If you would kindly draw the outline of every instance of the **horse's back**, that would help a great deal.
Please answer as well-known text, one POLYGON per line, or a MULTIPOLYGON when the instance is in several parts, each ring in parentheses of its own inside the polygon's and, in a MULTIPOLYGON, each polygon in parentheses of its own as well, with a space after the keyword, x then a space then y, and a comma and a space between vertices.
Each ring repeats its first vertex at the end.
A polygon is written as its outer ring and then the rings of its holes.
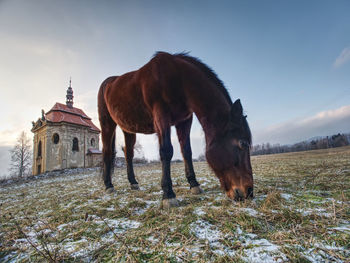
POLYGON ((190 117, 192 113, 189 108, 185 89, 183 81, 183 76, 181 66, 174 55, 163 52, 158 52, 151 61, 139 70, 137 77, 137 82, 142 83, 141 87, 145 103, 154 115, 154 107, 162 108, 164 112, 168 113, 170 118, 170 124, 175 125, 179 122, 190 117))
POLYGON ((162 114, 167 116, 170 125, 174 125, 191 117, 192 111, 188 103, 188 98, 183 79, 183 71, 184 63, 173 55, 163 52, 159 52, 146 64, 138 70, 130 72, 120 76, 115 80, 107 83, 104 94, 108 109, 115 122, 120 125, 123 130, 135 133, 154 133, 154 118, 156 114, 162 114))
POLYGON ((107 78, 102 82, 102 83, 100 87, 100 88, 104 88, 107 84, 113 81, 119 77, 117 76, 111 76, 107 78))

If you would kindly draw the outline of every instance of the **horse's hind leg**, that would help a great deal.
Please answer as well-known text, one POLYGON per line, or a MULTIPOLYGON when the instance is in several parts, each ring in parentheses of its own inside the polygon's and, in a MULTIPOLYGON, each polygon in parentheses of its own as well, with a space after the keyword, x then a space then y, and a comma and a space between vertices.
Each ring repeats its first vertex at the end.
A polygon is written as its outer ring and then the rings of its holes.
POLYGON ((114 188, 111 179, 111 174, 114 168, 115 148, 115 136, 116 124, 111 117, 106 105, 104 98, 104 90, 107 84, 111 79, 115 79, 116 77, 106 79, 103 83, 102 83, 98 93, 98 111, 101 130, 103 148, 102 152, 103 162, 103 179, 107 192, 113 192, 114 188))
POLYGON ((112 173, 114 168, 115 148, 115 135, 116 125, 113 120, 104 119, 100 118, 101 129, 103 149, 103 179, 107 192, 113 192, 114 188, 112 183, 111 176, 112 173))
POLYGON ((192 115, 191 118, 184 121, 176 125, 176 129, 178 138, 180 145, 184 161, 185 167, 185 171, 186 177, 190 186, 191 192, 194 194, 199 194, 203 192, 199 185, 199 183, 197 182, 193 166, 192 155, 191 147, 190 142, 190 131, 192 123, 192 115))
POLYGON ((125 131, 123 131, 125 140, 125 145, 124 149, 123 149, 127 166, 127 174, 131 187, 131 189, 135 190, 139 190, 139 186, 137 181, 136 181, 133 167, 134 147, 136 140, 136 135, 125 131))

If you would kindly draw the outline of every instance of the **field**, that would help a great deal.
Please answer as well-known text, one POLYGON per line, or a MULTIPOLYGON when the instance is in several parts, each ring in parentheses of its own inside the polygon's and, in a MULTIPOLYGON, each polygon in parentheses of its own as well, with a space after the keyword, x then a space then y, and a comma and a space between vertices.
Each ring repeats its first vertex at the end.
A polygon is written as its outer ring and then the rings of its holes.
POLYGON ((192 262, 350 262, 350 146, 336 149, 253 157, 252 161, 255 181, 255 199, 251 201, 235 202, 227 199, 220 189, 218 180, 205 163, 195 163, 195 170, 205 194, 191 195, 185 178, 183 163, 172 164, 172 175, 174 188, 181 206, 170 210, 161 209, 160 165, 136 167, 136 175, 141 187, 140 191, 130 191, 125 169, 116 169, 113 178, 117 192, 110 195, 105 194, 98 170, 83 170, 55 173, 22 183, 2 185, 0 191, 0 262, 192 262))

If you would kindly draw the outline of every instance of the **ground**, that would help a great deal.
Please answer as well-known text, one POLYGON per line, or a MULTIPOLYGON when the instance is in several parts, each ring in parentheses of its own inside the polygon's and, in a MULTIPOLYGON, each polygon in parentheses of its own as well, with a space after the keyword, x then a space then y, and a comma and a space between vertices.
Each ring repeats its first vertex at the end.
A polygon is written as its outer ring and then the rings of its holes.
POLYGON ((255 183, 255 199, 251 201, 235 202, 227 199, 220 188, 218 180, 205 163, 195 163, 195 171, 205 193, 195 196, 191 194, 184 175, 183 163, 172 164, 172 174, 174 189, 180 202, 180 207, 169 210, 161 209, 160 165, 137 167, 136 174, 141 187, 141 191, 131 191, 127 181, 125 168, 116 169, 113 178, 117 192, 107 196, 102 186, 99 170, 80 170, 41 176, 36 179, 21 183, 2 185, 0 191, 0 262, 192 262, 349 262, 350 254, 350 146, 336 149, 252 157, 255 183))

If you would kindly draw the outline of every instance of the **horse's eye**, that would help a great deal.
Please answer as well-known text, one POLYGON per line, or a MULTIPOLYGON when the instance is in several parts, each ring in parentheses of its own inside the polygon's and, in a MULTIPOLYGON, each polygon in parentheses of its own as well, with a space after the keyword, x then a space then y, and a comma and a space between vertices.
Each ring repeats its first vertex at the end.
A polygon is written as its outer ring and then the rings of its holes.
POLYGON ((249 148, 249 143, 244 140, 239 140, 238 143, 238 145, 241 150, 245 150, 249 148))

